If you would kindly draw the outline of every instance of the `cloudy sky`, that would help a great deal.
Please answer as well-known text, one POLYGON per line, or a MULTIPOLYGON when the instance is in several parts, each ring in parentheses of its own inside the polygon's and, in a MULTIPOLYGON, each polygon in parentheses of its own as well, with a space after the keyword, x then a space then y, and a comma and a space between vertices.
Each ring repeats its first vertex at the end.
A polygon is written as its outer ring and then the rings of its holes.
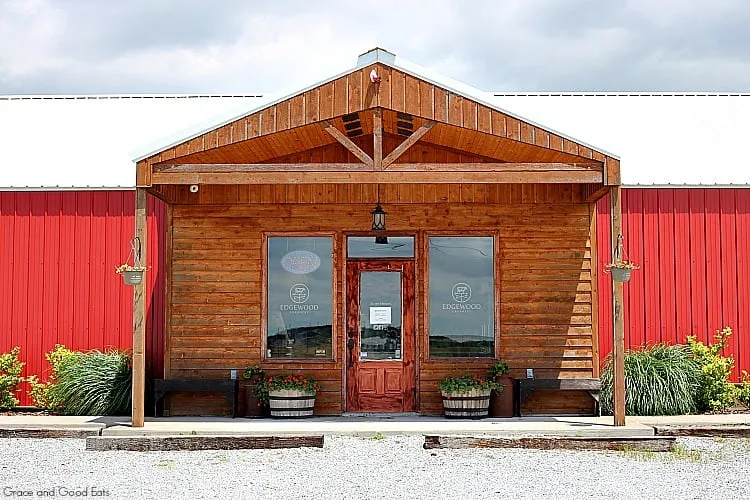
POLYGON ((0 0, 0 94, 69 93, 165 93, 178 92, 256 94, 313 83, 354 66, 358 54, 378 45, 414 62, 489 91, 749 91, 750 83, 750 3, 746 0, 504 0, 468 1, 432 0, 320 1, 274 0, 0 0))

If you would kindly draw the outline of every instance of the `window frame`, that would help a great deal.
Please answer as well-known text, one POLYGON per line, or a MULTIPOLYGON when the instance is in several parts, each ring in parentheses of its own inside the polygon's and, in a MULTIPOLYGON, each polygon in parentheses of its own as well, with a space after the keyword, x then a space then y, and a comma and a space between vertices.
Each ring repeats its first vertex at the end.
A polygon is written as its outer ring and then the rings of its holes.
POLYGON ((424 363, 437 363, 456 362, 467 363, 490 364, 500 359, 499 331, 501 327, 500 306, 500 272, 499 231, 478 230, 474 231, 424 231, 421 249, 424 261, 424 289, 422 299, 422 305, 424 313, 423 338, 425 354, 424 363), (430 260, 429 243, 430 237, 491 237, 493 241, 494 327, 494 351, 493 356, 483 357, 433 357, 430 351, 430 260))
POLYGON ((340 258, 339 238, 336 231, 328 231, 306 232, 296 231, 292 232, 263 232, 261 240, 261 315, 260 319, 261 323, 260 333, 261 337, 261 361, 265 364, 303 363, 310 364, 336 364, 338 360, 338 338, 339 318, 337 302, 339 275, 338 263, 340 258), (324 358, 272 358, 267 357, 268 343, 268 243, 269 238, 282 238, 285 237, 309 238, 322 237, 329 237, 332 242, 332 287, 331 304, 332 310, 331 337, 331 356, 324 358))

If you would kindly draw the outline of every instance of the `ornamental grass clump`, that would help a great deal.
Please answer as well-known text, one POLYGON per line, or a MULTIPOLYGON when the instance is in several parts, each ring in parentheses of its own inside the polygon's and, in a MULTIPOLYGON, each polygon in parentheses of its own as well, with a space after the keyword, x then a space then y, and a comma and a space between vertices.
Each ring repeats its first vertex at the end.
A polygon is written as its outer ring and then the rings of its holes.
MULTIPOLYGON (((701 381, 701 372, 699 363, 693 358, 690 348, 684 345, 675 345, 657 344, 638 350, 628 350, 624 356, 626 407, 626 415, 681 415, 697 412, 696 397, 701 381)), ((613 372, 612 355, 605 359, 605 367, 601 374, 601 412, 611 414, 613 410, 613 372)))
POLYGON ((443 379, 438 385, 439 390, 446 394, 465 394, 476 390, 483 391, 501 391, 502 387, 499 383, 492 379, 488 379, 469 374, 461 376, 450 376, 443 379))
POLYGON ((24 363, 19 360, 20 347, 15 347, 8 353, 3 353, 0 357, 0 409, 9 409, 15 407, 19 402, 15 395, 18 390, 18 387, 23 380, 21 374, 23 369, 24 363))
POLYGON ((102 352, 94 350, 87 353, 78 353, 77 361, 69 366, 61 373, 55 385, 55 396, 64 402, 59 409, 60 413, 68 415, 123 415, 128 413, 131 405, 131 390, 132 368, 129 353, 117 350, 102 352))

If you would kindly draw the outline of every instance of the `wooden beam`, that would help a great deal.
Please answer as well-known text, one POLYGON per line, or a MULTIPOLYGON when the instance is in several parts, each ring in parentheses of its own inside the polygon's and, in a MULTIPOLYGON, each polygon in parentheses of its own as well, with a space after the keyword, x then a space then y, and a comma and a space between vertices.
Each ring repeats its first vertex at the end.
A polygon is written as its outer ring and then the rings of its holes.
POLYGON ((165 172, 168 173, 178 172, 191 173, 232 173, 266 171, 277 172, 304 172, 333 171, 346 171, 355 170, 368 171, 373 169, 362 163, 285 163, 283 164, 188 164, 162 165, 155 167, 154 172, 159 173, 165 172))
POLYGON ((427 121, 416 131, 390 153, 382 162, 383 169, 386 169, 408 150, 412 146, 431 130, 436 123, 433 121, 427 121))
POLYGON ((553 171, 557 172, 568 171, 595 172, 601 176, 602 165, 594 163, 534 163, 486 162, 484 163, 398 163, 390 165, 389 170, 394 172, 399 171, 427 171, 442 172, 465 171, 522 172, 534 172, 553 171))
MULTIPOLYGON (((132 427, 143 427, 145 416, 145 347, 146 325, 146 302, 145 298, 146 280, 144 279, 140 284, 134 285, 133 317, 132 400, 132 427)), ((140 241, 140 264, 146 267, 147 245, 147 192, 145 188, 137 187, 136 192, 135 217, 135 235, 140 241)))
MULTIPOLYGON (((567 171, 578 172, 595 172, 601 175, 602 165, 595 163, 399 163, 392 164, 389 170, 393 172, 461 172, 481 171, 488 172, 563 172, 567 171)), ((360 163, 296 163, 268 164, 177 164, 173 165, 163 164, 155 167, 154 173, 171 173, 175 172, 194 173, 231 173, 264 171, 279 172, 317 172, 321 171, 344 172, 353 170, 366 171, 371 170, 368 166, 360 163)))
POLYGON ((590 203, 594 203, 607 194, 610 190, 610 186, 603 185, 597 189, 585 195, 585 201, 590 203))
POLYGON ((327 121, 323 121, 322 123, 324 130, 334 137, 341 144, 370 168, 373 169, 373 159, 365 152, 344 134, 327 121))
POLYGON ((382 115, 382 111, 380 108, 376 108, 373 115, 373 148, 374 148, 373 160, 374 170, 383 170, 383 136, 382 115))
MULTIPOLYGON (((625 426, 625 405, 624 342, 623 293, 623 283, 612 280, 613 298, 613 352, 614 372, 613 409, 615 426, 625 426)), ((618 243, 618 238, 622 233, 621 188, 617 186, 610 188, 611 216, 612 220, 611 237, 613 253, 618 243)))
POLYGON ((617 159, 606 157, 605 160, 605 184, 612 186, 613 185, 621 185, 620 161, 617 159))
POLYGON ((366 170, 324 171, 266 171, 214 172, 197 173, 193 172, 154 172, 152 179, 154 184, 311 184, 325 183, 340 184, 369 183, 375 184, 382 183, 468 183, 481 184, 506 183, 591 183, 602 175, 597 171, 539 171, 535 170, 525 171, 408 171, 386 170, 382 171, 366 170))
POLYGON ((152 166, 146 160, 142 160, 136 164, 136 185, 139 187, 147 187, 151 186, 151 180, 152 166))

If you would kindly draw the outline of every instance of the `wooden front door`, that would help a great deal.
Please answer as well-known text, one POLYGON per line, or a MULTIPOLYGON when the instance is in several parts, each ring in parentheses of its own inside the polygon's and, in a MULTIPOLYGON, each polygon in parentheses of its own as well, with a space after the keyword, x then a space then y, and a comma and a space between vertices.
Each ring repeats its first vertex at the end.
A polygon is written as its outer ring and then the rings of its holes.
POLYGON ((346 350, 347 376, 347 410, 354 412, 409 412, 415 410, 415 296, 414 263, 410 261, 395 261, 365 260, 347 262, 347 321, 346 350))

